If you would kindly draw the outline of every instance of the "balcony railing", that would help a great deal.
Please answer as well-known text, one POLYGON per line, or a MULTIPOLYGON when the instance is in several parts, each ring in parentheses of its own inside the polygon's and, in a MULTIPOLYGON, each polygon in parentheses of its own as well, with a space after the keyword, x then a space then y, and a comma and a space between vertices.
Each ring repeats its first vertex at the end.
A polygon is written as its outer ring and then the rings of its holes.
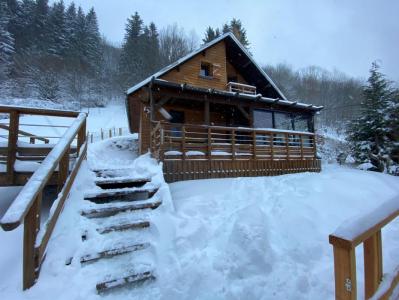
POLYGON ((235 82, 229 82, 227 85, 227 87, 228 91, 233 92, 237 92, 241 93, 250 94, 256 95, 256 87, 254 86, 244 84, 235 82))
POLYGON ((316 151, 315 134, 313 133, 278 130, 261 130, 249 128, 196 125, 179 124, 160 122, 154 122, 151 134, 151 152, 157 159, 164 160, 274 160, 316 160, 316 151))

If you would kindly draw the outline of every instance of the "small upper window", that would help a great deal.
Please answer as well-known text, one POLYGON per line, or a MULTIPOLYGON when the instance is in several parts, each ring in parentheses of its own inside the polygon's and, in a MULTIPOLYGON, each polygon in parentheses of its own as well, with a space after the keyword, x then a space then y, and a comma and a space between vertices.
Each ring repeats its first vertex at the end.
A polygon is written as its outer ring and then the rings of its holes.
POLYGON ((212 77, 213 75, 212 69, 212 65, 209 63, 205 62, 201 62, 200 75, 201 76, 208 77, 212 77))

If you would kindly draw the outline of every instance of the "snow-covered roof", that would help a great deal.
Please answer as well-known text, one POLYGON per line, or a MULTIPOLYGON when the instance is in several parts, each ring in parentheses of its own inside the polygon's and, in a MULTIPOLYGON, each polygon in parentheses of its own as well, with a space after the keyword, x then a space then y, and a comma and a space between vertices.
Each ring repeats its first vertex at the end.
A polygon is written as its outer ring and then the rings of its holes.
POLYGON ((198 87, 192 85, 186 84, 181 84, 164 80, 155 79, 151 82, 156 85, 163 86, 176 89, 206 93, 228 97, 233 97, 240 98, 252 101, 256 101, 271 104, 275 104, 285 106, 290 106, 301 109, 313 111, 317 112, 323 109, 323 106, 317 106, 310 104, 303 103, 296 101, 292 101, 273 98, 265 97, 260 94, 256 95, 229 91, 198 87))
POLYGON ((181 58, 175 62, 165 67, 156 73, 150 76, 134 86, 127 90, 128 95, 136 91, 142 87, 150 83, 150 82, 153 77, 156 79, 161 76, 168 72, 174 68, 190 59, 205 50, 223 40, 227 38, 231 38, 240 49, 248 58, 251 62, 270 84, 278 93, 281 97, 281 99, 288 100, 281 91, 266 73, 254 60, 251 55, 248 51, 238 40, 232 32, 228 32, 215 39, 210 42, 203 45, 201 47, 194 51, 181 58))

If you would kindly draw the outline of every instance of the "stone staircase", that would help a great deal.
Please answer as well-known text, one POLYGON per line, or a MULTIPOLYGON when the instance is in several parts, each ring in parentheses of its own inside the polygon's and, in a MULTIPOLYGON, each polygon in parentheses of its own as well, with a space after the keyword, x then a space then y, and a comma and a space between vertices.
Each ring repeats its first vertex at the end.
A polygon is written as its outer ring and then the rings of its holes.
POLYGON ((86 194, 84 198, 90 208, 83 208, 80 213, 82 218, 87 218, 87 228, 83 230, 81 235, 83 255, 68 259, 66 264, 70 265, 74 259, 78 260, 82 268, 99 268, 99 278, 96 289, 99 294, 107 293, 114 289, 129 286, 134 286, 156 279, 154 265, 150 258, 153 245, 147 239, 151 234, 151 211, 157 208, 162 204, 162 200, 157 193, 158 188, 154 186, 149 178, 130 178, 128 174, 132 172, 128 169, 94 170, 96 177, 95 184, 103 190, 99 192, 86 194), (109 274, 102 274, 109 270, 109 274))

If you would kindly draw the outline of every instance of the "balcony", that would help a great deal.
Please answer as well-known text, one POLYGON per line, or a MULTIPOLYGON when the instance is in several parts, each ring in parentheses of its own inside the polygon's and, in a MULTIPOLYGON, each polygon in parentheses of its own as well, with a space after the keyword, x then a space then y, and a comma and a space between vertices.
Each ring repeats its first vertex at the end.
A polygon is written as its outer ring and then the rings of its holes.
POLYGON ((236 92, 240 93, 256 95, 256 87, 254 86, 244 84, 235 82, 229 82, 227 85, 227 90, 231 92, 236 92))
POLYGON ((316 141, 314 133, 277 130, 260 130, 249 128, 178 124, 162 122, 154 122, 151 134, 151 154, 157 159, 163 162, 165 179, 169 182, 183 180, 209 178, 253 176, 263 176, 310 171, 316 172, 320 171, 320 162, 316 155, 316 141))

